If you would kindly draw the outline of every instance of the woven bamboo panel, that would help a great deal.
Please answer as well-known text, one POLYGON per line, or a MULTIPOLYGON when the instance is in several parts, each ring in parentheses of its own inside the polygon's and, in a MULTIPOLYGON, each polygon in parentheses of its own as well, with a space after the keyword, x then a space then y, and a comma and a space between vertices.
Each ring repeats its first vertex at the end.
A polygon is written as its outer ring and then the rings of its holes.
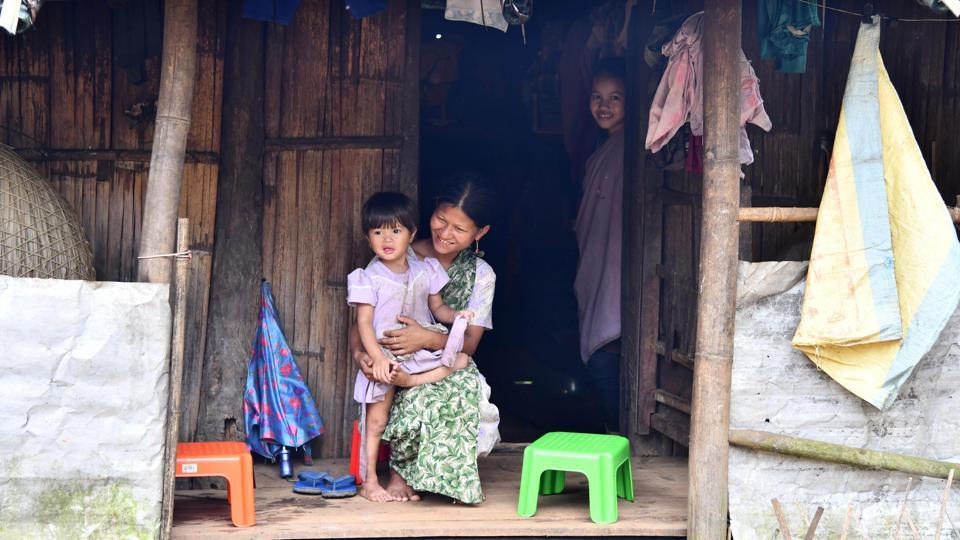
POLYGON ((0 144, 0 274, 23 277, 93 280, 95 276, 92 251, 75 214, 60 194, 27 162, 10 149, 0 144))

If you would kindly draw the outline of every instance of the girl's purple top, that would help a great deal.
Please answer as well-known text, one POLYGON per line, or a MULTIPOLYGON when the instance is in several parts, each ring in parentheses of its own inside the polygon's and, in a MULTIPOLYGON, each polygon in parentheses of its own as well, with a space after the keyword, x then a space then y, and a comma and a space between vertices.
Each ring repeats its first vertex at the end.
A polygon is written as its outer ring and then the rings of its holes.
MULTIPOLYGON (((439 293, 449 280, 447 273, 435 258, 427 258, 421 261, 412 256, 407 258, 409 270, 403 274, 394 273, 376 258, 366 269, 356 269, 347 276, 347 302, 352 306, 367 304, 374 306, 373 324, 377 339, 384 337, 384 331, 401 328, 396 316, 401 315, 409 317, 424 325, 435 323, 428 305, 428 295, 439 293)), ((388 385, 369 380, 359 371, 355 385, 354 399, 362 404, 381 401, 388 385)), ((412 358, 401 363, 401 368, 408 373, 422 373, 443 365, 438 355, 426 350, 419 350, 412 354, 412 358)))

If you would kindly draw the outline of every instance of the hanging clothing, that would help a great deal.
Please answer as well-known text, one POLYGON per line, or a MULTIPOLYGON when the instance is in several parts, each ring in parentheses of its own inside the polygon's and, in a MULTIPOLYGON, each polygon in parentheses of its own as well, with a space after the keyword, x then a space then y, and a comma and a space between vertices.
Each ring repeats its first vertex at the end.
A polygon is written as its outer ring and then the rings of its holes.
POLYGON ((505 32, 509 25, 503 15, 500 0, 447 0, 444 16, 445 20, 468 22, 497 29, 505 32))
POLYGON ((387 9, 386 0, 345 0, 346 7, 354 19, 360 19, 375 15, 387 9))
POLYGON ((686 172, 698 174, 703 174, 703 136, 691 136, 689 139, 689 145, 687 151, 685 166, 686 172))
POLYGON ((804 73, 806 69, 806 58, 808 44, 812 27, 821 26, 816 5, 795 0, 758 0, 758 34, 760 41, 761 59, 775 59, 777 71, 789 73, 804 73))
POLYGON ((243 0, 243 18, 274 23, 286 26, 290 24, 301 0, 243 0))
MULTIPOLYGON (((490 388, 472 360, 470 365, 437 382, 406 389, 397 389, 383 438, 391 444, 391 465, 414 490, 441 494, 469 504, 481 503, 483 499, 476 458, 488 454, 499 439, 499 411, 489 402, 490 388)), ((470 324, 492 329, 491 317, 496 275, 487 263, 468 250, 463 250, 448 269, 450 281, 441 292, 444 303, 455 309, 469 309, 476 314, 470 324)))
POLYGON ((620 309, 621 279, 624 129, 613 134, 587 161, 584 183, 584 192, 575 225, 575 229, 579 250, 579 257, 574 287, 578 303, 581 358, 585 364, 595 351, 620 337, 621 332, 620 309))
MULTIPOLYGON (((681 26, 674 38, 663 46, 663 53, 669 60, 650 107, 649 122, 645 147, 656 153, 670 141, 685 122, 690 121, 691 133, 695 136, 703 136, 703 72, 702 37, 703 12, 699 12, 688 18, 681 26)), ((741 50, 740 54, 741 78, 740 103, 740 128, 739 158, 741 164, 753 163, 753 154, 744 126, 749 122, 768 132, 772 128, 772 124, 763 106, 763 101, 759 91, 759 82, 752 67, 741 50)))

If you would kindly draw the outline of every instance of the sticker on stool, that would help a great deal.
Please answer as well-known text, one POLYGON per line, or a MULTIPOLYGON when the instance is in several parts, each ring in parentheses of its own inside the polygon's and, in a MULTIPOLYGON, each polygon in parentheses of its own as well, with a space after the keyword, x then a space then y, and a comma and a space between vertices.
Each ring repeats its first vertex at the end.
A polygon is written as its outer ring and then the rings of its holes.
POLYGON ((182 465, 181 470, 182 473, 197 473, 198 469, 198 465, 195 463, 187 463, 182 465))

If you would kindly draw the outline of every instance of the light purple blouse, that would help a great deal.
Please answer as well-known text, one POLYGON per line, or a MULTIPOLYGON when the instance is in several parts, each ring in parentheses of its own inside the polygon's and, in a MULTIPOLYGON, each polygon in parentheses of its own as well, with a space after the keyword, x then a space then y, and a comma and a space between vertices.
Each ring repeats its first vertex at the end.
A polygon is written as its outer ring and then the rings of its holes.
POLYGON ((584 364, 596 350, 621 337, 620 309, 621 281, 623 165, 624 143, 623 130, 618 130, 587 160, 584 182, 584 191, 575 226, 575 230, 580 254, 575 281, 575 291, 578 302, 580 329, 580 353, 584 364))
MULTIPOLYGON (((385 331, 402 327, 396 316, 405 315, 426 326, 435 322, 428 304, 428 295, 437 294, 449 280, 448 275, 436 259, 427 258, 422 261, 408 256, 408 271, 403 274, 394 273, 376 258, 366 269, 356 269, 347 276, 347 302, 352 306, 359 304, 368 304, 374 307, 373 326, 378 339, 383 337, 385 331)), ((354 399, 361 403, 381 402, 389 385, 368 380, 360 370, 355 383, 354 399)), ((413 353, 410 358, 401 363, 401 368, 408 373, 422 373, 443 365, 438 355, 426 350, 420 350, 413 353)))

